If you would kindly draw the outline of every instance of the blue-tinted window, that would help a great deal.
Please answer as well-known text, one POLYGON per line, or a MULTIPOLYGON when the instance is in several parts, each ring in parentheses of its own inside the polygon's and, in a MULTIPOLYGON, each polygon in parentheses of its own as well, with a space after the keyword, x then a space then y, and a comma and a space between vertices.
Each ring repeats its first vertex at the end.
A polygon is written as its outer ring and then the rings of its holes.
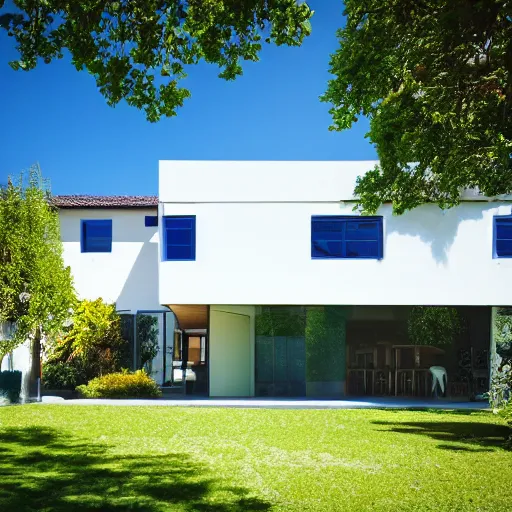
POLYGON ((196 230, 196 216, 170 216, 163 218, 164 226, 163 225, 164 237, 164 254, 163 256, 165 260, 195 260, 196 230))
POLYGON ((158 226, 158 216, 145 216, 145 226, 147 227, 151 227, 158 226))
POLYGON ((313 216, 311 227, 311 257, 320 259, 355 258, 379 259, 383 258, 383 226, 382 217, 340 216, 313 216))
POLYGON ((111 252, 112 248, 112 219, 95 219, 93 220, 82 220, 81 225, 81 252, 111 252))
POLYGON ((499 258, 512 258, 512 216, 494 216, 494 257, 499 258))

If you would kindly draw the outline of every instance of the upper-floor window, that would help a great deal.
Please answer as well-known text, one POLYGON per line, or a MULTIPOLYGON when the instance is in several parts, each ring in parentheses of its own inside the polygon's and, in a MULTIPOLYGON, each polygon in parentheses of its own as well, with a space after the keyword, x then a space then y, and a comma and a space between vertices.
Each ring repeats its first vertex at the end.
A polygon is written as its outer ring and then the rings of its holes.
POLYGON ((81 252, 112 252, 112 219, 93 219, 91 220, 81 220, 81 252))
POLYGON ((312 216, 311 227, 311 257, 319 259, 361 258, 366 259, 381 259, 383 255, 383 219, 379 216, 366 217, 358 216, 312 216))
POLYGON ((493 248, 493 256, 496 258, 512 258, 512 216, 495 216, 494 219, 493 248))
POLYGON ((163 258, 166 260, 195 260, 196 252, 196 216, 167 216, 163 218, 163 233, 164 237, 163 252, 164 250, 163 258))
POLYGON ((145 227, 151 227, 158 226, 158 216, 145 216, 145 227))

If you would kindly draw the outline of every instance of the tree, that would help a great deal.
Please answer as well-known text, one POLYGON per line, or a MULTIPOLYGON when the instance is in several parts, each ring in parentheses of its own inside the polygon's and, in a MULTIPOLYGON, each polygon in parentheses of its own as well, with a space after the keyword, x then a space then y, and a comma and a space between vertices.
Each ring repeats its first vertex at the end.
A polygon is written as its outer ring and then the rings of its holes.
POLYGON ((38 167, 32 167, 28 175, 28 184, 24 184, 25 176, 21 175, 19 182, 15 185, 11 180, 0 193, 0 322, 8 322, 16 326, 11 341, 0 341, 0 361, 9 352, 28 338, 32 339, 32 347, 34 356, 33 377, 37 377, 40 343, 42 336, 51 336, 61 328, 63 322, 69 315, 69 309, 74 304, 75 296, 69 267, 65 267, 62 257, 62 247, 58 214, 49 204, 49 194, 44 188, 38 167))
MULTIPOLYGON (((313 13, 305 3, 291 0, 122 0, 107 2, 88 0, 73 2, 58 0, 13 0, 17 9, 0 15, 0 24, 16 41, 20 59, 10 64, 15 69, 29 70, 35 67, 40 58, 46 63, 63 56, 64 50, 68 50, 76 70, 86 70, 93 75, 100 90, 109 105, 115 105, 123 98, 128 104, 144 110, 149 121, 156 121, 162 116, 175 116, 177 109, 190 94, 188 90, 177 85, 186 75, 184 67, 203 60, 221 67, 220 77, 230 81, 242 73, 241 60, 257 61, 262 39, 269 43, 297 46, 310 32, 309 20, 313 13)), ((5 0, 0 0, 1 10, 5 0)))
POLYGON ((423 203, 434 202, 443 208, 454 206, 459 203, 461 189, 476 188, 485 195, 491 197, 512 192, 512 2, 504 0, 345 0, 346 27, 338 31, 340 47, 331 58, 331 71, 334 76, 321 100, 332 103, 333 130, 347 130, 361 115, 370 117, 370 130, 367 135, 378 151, 380 163, 375 169, 358 179, 355 192, 360 197, 358 207, 372 214, 384 202, 392 202, 395 213, 400 214, 423 203))

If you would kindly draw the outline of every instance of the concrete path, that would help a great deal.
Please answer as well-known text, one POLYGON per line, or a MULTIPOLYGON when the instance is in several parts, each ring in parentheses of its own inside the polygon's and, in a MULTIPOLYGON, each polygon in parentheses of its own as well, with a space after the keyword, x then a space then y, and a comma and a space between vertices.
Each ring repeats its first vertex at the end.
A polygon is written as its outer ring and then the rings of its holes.
POLYGON ((401 408, 459 410, 490 410, 487 402, 455 402, 442 399, 436 400, 422 400, 391 398, 353 399, 333 400, 291 399, 265 399, 259 398, 237 399, 195 398, 151 399, 76 399, 66 400, 56 397, 44 396, 42 403, 51 403, 63 405, 79 405, 83 406, 96 405, 123 406, 163 406, 186 407, 222 407, 245 408, 284 409, 356 409, 367 408, 382 409, 401 408))

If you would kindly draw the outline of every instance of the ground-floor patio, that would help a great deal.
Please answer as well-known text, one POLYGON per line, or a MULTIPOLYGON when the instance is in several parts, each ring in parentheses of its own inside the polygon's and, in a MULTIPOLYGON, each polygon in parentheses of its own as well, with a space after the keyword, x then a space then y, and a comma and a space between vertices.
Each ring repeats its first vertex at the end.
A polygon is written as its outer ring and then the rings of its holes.
POLYGON ((225 399, 190 397, 184 396, 177 398, 145 399, 71 399, 65 400, 59 397, 51 396, 42 396, 42 404, 79 405, 109 405, 121 407, 126 406, 162 406, 185 407, 198 407, 276 409, 409 409, 452 410, 489 410, 488 402, 484 401, 474 402, 467 401, 463 402, 446 399, 433 399, 429 400, 409 398, 395 398, 377 397, 354 399, 348 398, 336 400, 325 399, 285 398, 265 398, 225 399))
MULTIPOLYGON (((454 402, 482 397, 489 387, 491 359, 494 345, 493 330, 496 309, 489 306, 353 306, 185 305, 169 305, 167 312, 143 312, 135 317, 143 320, 153 315, 159 334, 159 350, 149 369, 156 380, 164 389, 190 396, 217 397, 293 397, 324 398, 360 397, 408 397, 428 401, 434 396, 450 397, 454 402)), ((140 349, 135 348, 134 362, 140 349)))

